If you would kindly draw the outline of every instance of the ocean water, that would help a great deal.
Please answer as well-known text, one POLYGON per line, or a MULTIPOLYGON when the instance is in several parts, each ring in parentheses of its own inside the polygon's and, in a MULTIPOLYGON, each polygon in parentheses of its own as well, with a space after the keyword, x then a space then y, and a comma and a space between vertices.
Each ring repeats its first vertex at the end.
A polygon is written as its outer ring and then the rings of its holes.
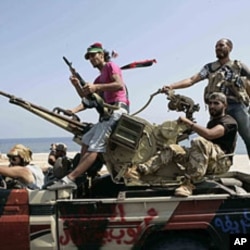
MULTIPOLYGON (((30 148, 33 152, 34 153, 48 153, 50 148, 51 143, 58 143, 60 142, 66 144, 68 148, 68 152, 79 152, 81 147, 77 143, 73 141, 73 137, 53 137, 51 138, 21 138, 13 139, 15 138, 7 139, 0 139, 0 153, 6 154, 10 149, 12 147, 16 144, 22 144, 30 148)), ((241 138, 238 138, 235 154, 246 154, 246 151, 245 146, 241 138)), ((183 144, 184 145, 188 145, 190 141, 186 140, 183 144)))
POLYGON ((5 154, 16 144, 22 144, 28 147, 32 150, 33 153, 47 153, 50 151, 50 147, 52 143, 63 143, 67 145, 68 151, 69 152, 76 152, 80 151, 80 145, 73 141, 73 137, 53 137, 51 138, 21 138, 13 139, 15 138, 7 139, 0 139, 0 152, 4 154, 5 154))

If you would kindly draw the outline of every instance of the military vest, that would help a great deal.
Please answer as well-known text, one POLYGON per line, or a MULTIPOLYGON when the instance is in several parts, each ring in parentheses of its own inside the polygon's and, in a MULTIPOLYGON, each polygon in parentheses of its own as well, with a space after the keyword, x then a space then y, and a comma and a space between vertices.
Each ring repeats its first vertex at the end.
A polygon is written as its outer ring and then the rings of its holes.
POLYGON ((242 102, 248 106, 250 101, 250 97, 247 90, 247 86, 249 86, 249 80, 244 76, 240 75, 242 67, 241 63, 235 59, 234 61, 230 61, 223 66, 217 65, 219 63, 217 62, 211 64, 211 69, 209 69, 208 84, 205 88, 204 93, 204 100, 207 105, 208 101, 208 98, 211 93, 216 92, 221 92, 225 94, 227 98, 232 100, 236 102, 242 102))

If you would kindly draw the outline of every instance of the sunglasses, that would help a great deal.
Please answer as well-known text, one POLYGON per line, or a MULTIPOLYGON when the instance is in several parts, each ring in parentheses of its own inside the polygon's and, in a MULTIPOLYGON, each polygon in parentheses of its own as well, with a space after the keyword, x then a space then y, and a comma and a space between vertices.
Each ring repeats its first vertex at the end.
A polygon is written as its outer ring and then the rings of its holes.
POLYGON ((8 156, 10 162, 11 161, 16 161, 21 158, 18 156, 8 156))

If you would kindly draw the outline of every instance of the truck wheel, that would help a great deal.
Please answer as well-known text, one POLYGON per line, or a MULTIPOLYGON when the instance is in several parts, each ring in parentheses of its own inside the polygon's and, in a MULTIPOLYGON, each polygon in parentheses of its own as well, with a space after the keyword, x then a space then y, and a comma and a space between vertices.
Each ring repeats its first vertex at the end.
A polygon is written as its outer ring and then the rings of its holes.
POLYGON ((146 249, 150 250, 207 250, 209 249, 209 245, 205 243, 198 240, 198 239, 182 237, 178 237, 178 238, 165 239, 155 243, 156 244, 150 245, 152 246, 146 249))

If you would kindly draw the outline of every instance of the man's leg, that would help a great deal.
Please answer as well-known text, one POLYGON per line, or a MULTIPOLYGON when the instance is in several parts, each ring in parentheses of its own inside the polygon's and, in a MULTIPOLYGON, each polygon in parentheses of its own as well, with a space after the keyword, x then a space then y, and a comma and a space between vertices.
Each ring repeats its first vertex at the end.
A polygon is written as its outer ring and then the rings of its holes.
POLYGON ((67 176, 70 180, 75 181, 75 179, 88 170, 92 165, 95 161, 97 157, 98 153, 96 152, 86 152, 81 158, 81 159, 78 165, 72 172, 67 175, 69 176, 67 176))
POLYGON ((226 113, 230 115, 237 121, 238 127, 238 131, 244 142, 246 146, 247 152, 250 160, 250 120, 249 107, 246 107, 244 104, 238 103, 234 104, 230 104, 227 109, 226 113))
POLYGON ((83 143, 81 150, 81 160, 83 156, 84 156, 88 149, 88 146, 84 144, 83 143))
POLYGON ((96 152, 86 152, 81 158, 79 163, 75 169, 66 176, 54 184, 50 186, 47 187, 47 189, 52 190, 57 190, 67 188, 77 189, 77 186, 75 182, 75 179, 88 170, 92 165, 95 161, 97 157, 98 153, 96 152))
POLYGON ((53 185, 46 188, 50 190, 55 190, 70 187, 76 189, 77 185, 75 184, 74 180, 88 169, 95 161, 97 157, 98 153, 103 153, 106 149, 106 143, 108 138, 112 131, 112 127, 124 112, 124 111, 120 109, 113 112, 113 113, 109 120, 102 121, 96 124, 84 135, 83 140, 83 145, 88 145, 87 147, 83 146, 81 152, 82 156, 78 165, 70 174, 62 179, 58 182, 53 185), (87 153, 86 151, 87 148, 87 153))
POLYGON ((187 175, 181 186, 176 189, 175 191, 175 195, 177 196, 186 197, 192 195, 193 191, 195 187, 192 183, 193 181, 197 182, 201 181, 206 172, 207 167, 208 163, 208 149, 206 146, 206 141, 203 137, 199 137, 192 140, 191 145, 189 149, 189 154, 186 166, 186 173, 187 175))
POLYGON ((232 164, 230 157, 226 156, 219 146, 201 137, 198 137, 192 141, 191 146, 189 153, 189 159, 187 169, 187 178, 181 186, 175 190, 175 195, 180 196, 187 196, 191 195, 194 188, 196 188, 191 184, 201 182, 206 174, 221 174, 227 172, 232 164))
POLYGON ((201 137, 199 137, 194 139, 191 143, 191 147, 189 151, 189 163, 187 167, 187 173, 193 181, 198 182, 200 182, 205 174, 206 173, 209 159, 209 155, 211 151, 212 143, 201 137))

